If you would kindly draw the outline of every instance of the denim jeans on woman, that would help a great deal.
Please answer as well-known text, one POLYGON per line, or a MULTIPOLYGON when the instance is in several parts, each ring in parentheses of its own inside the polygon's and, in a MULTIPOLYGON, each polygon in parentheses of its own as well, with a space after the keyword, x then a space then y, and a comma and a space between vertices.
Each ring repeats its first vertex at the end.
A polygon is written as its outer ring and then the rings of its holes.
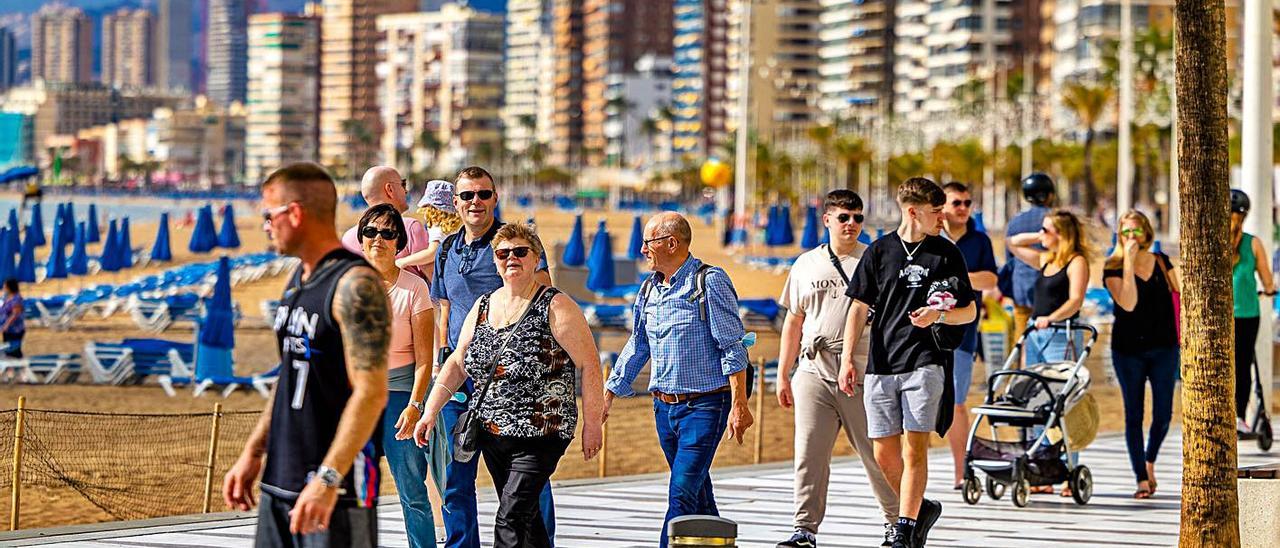
POLYGON ((660 542, 660 548, 667 548, 667 522, 676 517, 692 514, 718 516, 709 472, 717 449, 726 429, 731 402, 730 392, 721 392, 674 404, 654 400, 655 422, 660 444, 671 470, 668 499, 668 510, 665 517, 660 542))
POLYGON ((426 483, 429 466, 429 451, 425 448, 419 448, 411 437, 404 440, 395 440, 396 429, 395 424, 403 410, 409 405, 410 393, 403 391, 390 391, 381 426, 381 446, 394 480, 403 512, 407 537, 411 548, 435 548, 435 526, 426 483))
POLYGON ((1152 349, 1137 353, 1128 353, 1112 350, 1112 359, 1123 400, 1125 420, 1125 439, 1131 466, 1137 482, 1148 480, 1145 463, 1155 463, 1159 451, 1170 425, 1175 384, 1175 375, 1179 367, 1180 356, 1178 347, 1152 349), (1152 390, 1152 420, 1144 451, 1142 430, 1144 415, 1146 384, 1149 380, 1152 390))

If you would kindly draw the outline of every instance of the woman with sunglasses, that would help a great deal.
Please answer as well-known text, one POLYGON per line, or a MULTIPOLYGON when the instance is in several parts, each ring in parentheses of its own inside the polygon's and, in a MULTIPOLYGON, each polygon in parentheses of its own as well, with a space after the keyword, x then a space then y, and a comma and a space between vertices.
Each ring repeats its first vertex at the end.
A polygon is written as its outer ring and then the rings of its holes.
POLYGON ((584 459, 592 459, 602 444, 603 387, 598 352, 583 312, 569 296, 534 280, 543 246, 536 234, 526 225, 508 223, 497 230, 492 240, 494 261, 505 285, 480 297, 467 316, 456 348, 443 366, 438 383, 429 396, 427 410, 415 429, 415 438, 423 445, 426 433, 436 426, 437 415, 468 376, 475 380, 475 390, 469 404, 469 416, 478 417, 484 424, 477 446, 487 466, 499 496, 493 544, 494 548, 547 547, 552 546, 539 509, 539 497, 575 434, 580 415, 577 406, 577 369, 581 370, 583 400, 581 445, 584 459))
POLYGON ((1250 211, 1251 203, 1247 193, 1232 188, 1230 199, 1231 215, 1230 230, 1233 254, 1234 348, 1236 382, 1235 397, 1237 420, 1236 426, 1239 433, 1252 431, 1245 419, 1252 385, 1252 369, 1255 358, 1255 347, 1259 329, 1261 310, 1258 286, 1261 280, 1264 295, 1276 295, 1276 286, 1267 258, 1267 251, 1260 240, 1243 230, 1244 221, 1250 211))
POLYGON ((389 397, 375 442, 380 444, 397 487, 410 546, 414 548, 434 548, 436 533, 430 494, 425 482, 430 472, 439 492, 447 459, 444 447, 418 447, 411 438, 414 427, 421 417, 435 359, 434 330, 434 311, 427 284, 423 279, 396 266, 396 256, 409 242, 399 210, 389 204, 379 204, 368 209, 357 224, 357 236, 365 257, 382 276, 392 317, 387 366, 389 397))
MULTIPOLYGON (((1028 325, 1034 325, 1036 330, 1027 335, 1022 352, 1023 366, 1073 360, 1083 349, 1083 332, 1049 328, 1050 324, 1078 318, 1089 280, 1089 257, 1091 253, 1083 223, 1077 216, 1066 210, 1058 209, 1044 216, 1039 234, 1029 233, 1016 235, 1008 240, 1009 250, 1019 259, 1041 270, 1034 286, 1032 312, 1028 325), (1047 251, 1043 252, 1033 246, 1038 243, 1047 251)), ((1032 489, 1032 493, 1052 493, 1052 486, 1037 486, 1032 489)), ((1068 466, 1074 467, 1077 454, 1067 454, 1068 466)), ((1065 497, 1071 496, 1071 490, 1064 485, 1061 495, 1065 497)))
POLYGON ((1179 283, 1174 265, 1165 254, 1149 251, 1154 239, 1152 224, 1143 213, 1132 209, 1120 218, 1116 247, 1105 263, 1104 282, 1116 305, 1111 341, 1112 359, 1123 400, 1125 419, 1125 441, 1137 484, 1135 499, 1149 499, 1157 490, 1154 465, 1171 420, 1175 377, 1179 363, 1179 345, 1173 295, 1178 289, 1179 283), (1145 389, 1149 381, 1152 393, 1152 421, 1144 450, 1142 427, 1145 403, 1145 389))

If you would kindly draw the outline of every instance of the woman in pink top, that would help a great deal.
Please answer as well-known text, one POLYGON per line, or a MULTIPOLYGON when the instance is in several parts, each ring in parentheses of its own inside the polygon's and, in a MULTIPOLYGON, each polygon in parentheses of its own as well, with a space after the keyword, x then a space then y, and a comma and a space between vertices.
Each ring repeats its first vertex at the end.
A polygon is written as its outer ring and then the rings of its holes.
POLYGON ((431 383, 435 351, 434 338, 434 312, 427 284, 423 279, 396 266, 396 254, 407 246, 408 239, 400 213, 391 205, 383 204, 369 208, 358 223, 357 234, 366 258, 382 276, 392 314, 391 336, 387 359, 389 395, 381 426, 381 436, 375 436, 375 442, 380 443, 395 482, 402 507, 410 546, 416 548, 435 548, 435 528, 429 493, 425 483, 432 460, 431 447, 419 448, 412 439, 412 431, 422 412, 424 398, 431 383))

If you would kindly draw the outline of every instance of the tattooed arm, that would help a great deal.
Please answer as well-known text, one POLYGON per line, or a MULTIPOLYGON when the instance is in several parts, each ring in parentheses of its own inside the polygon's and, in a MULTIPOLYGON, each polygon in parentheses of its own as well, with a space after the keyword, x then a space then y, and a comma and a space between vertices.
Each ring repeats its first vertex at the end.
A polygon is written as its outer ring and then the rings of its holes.
MULTIPOLYGON (((390 311, 381 279, 372 268, 361 266, 350 269, 338 282, 331 311, 341 331, 347 372, 353 392, 342 412, 335 437, 326 454, 322 463, 346 475, 350 474, 355 456, 370 440, 387 401, 387 381, 386 360, 390 336, 390 311)), ((299 496, 291 516, 291 532, 305 534, 325 529, 337 499, 337 489, 326 488, 318 481, 312 480, 299 496)))

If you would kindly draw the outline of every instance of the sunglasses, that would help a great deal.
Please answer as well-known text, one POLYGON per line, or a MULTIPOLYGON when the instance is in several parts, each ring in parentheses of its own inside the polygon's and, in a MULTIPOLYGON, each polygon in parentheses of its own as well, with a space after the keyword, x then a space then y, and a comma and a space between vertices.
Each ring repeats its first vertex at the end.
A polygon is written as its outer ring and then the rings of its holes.
POLYGON ((971 206, 973 202, 971 199, 961 200, 952 200, 951 205, 954 207, 958 207, 962 206, 967 208, 971 206))
POLYGON ((462 191, 457 193, 456 196, 463 201, 471 201, 477 197, 481 200, 488 200, 494 197, 494 190, 481 190, 479 191, 462 191))
POLYGON ((389 228, 379 229, 373 226, 366 226, 361 231, 361 236, 365 239, 373 239, 380 236, 383 240, 390 241, 394 240, 398 238, 398 232, 394 229, 389 228))
POLYGON ((1120 231, 1121 235, 1126 236, 1140 236, 1144 235, 1144 230, 1140 228, 1129 228, 1127 229, 1123 229, 1120 231))
POLYGON ((271 229, 273 218, 287 211, 292 202, 286 204, 273 208, 265 209, 261 211, 263 222, 263 230, 271 229))
POLYGON ((1057 234, 1054 230, 1046 228, 1042 226, 1039 230, 1039 232, 1047 234, 1057 234))
POLYGON ((654 242, 660 241, 665 239, 675 237, 669 234, 670 235, 666 235, 644 240, 642 242, 644 247, 651 247, 654 242))
POLYGON ((841 213, 836 216, 836 220, 841 224, 847 223, 852 219, 855 223, 860 224, 864 223, 865 217, 863 214, 853 214, 841 213))
POLYGON ((513 255, 517 258, 520 259, 526 258, 531 252, 531 248, 527 246, 518 246, 516 247, 495 249, 494 252, 495 257, 500 260, 506 260, 513 255))

